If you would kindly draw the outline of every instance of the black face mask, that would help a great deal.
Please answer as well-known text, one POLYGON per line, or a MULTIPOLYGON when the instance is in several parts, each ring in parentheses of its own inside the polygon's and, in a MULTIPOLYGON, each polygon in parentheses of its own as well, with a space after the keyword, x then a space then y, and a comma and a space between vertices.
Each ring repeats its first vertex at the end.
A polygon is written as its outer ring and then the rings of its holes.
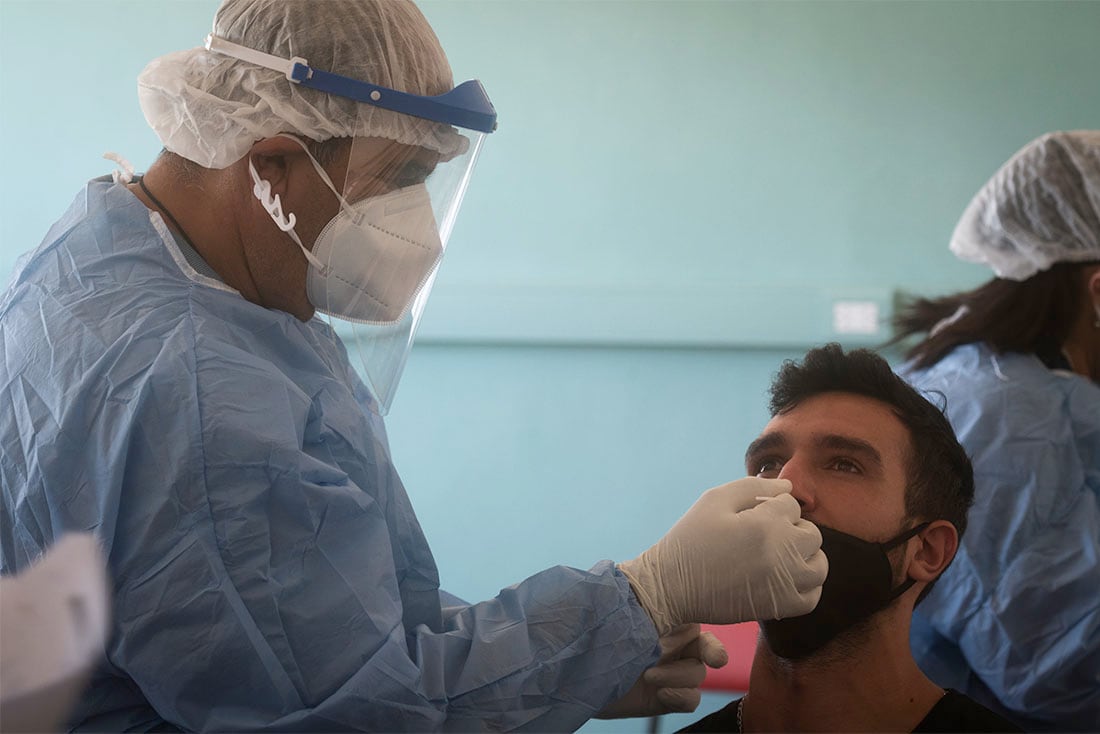
POLYGON ((822 548, 828 560, 829 568, 819 603, 813 611, 803 616, 761 623, 766 642, 777 656, 791 660, 798 660, 813 654, 841 633, 885 607, 914 584, 915 579, 909 579, 897 588, 893 588, 893 572, 887 552, 922 531, 929 523, 925 522, 883 543, 870 542, 824 526, 818 526, 822 535, 822 548))

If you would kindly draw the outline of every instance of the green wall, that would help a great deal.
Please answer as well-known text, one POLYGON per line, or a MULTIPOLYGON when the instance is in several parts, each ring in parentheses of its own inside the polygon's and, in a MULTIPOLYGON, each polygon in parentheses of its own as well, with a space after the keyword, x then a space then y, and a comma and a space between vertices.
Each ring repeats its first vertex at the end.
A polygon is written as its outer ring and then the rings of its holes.
MULTIPOLYGON (((601 558, 628 558, 656 540, 702 489, 740 475, 742 450, 763 424, 767 383, 780 361, 825 340, 874 345, 887 335, 883 327, 858 335, 835 332, 832 307, 840 300, 870 303, 886 318, 896 289, 941 293, 980 282, 987 271, 954 261, 945 247, 955 221, 974 191, 1013 151, 1044 131, 1099 126, 1100 2, 602 2, 427 0, 421 4, 451 57, 457 79, 480 77, 498 109, 500 129, 487 142, 389 423, 394 452, 450 590, 475 600, 554 562, 586 566, 601 558)), ((144 169, 160 148, 137 106, 134 78, 149 58, 202 42, 216 2, 0 0, 0 128, 5 176, 0 184, 0 275, 8 273, 18 253, 35 245, 87 178, 112 170, 99 154, 114 149, 144 169)), ((595 723, 586 731, 639 730, 639 724, 595 723)))

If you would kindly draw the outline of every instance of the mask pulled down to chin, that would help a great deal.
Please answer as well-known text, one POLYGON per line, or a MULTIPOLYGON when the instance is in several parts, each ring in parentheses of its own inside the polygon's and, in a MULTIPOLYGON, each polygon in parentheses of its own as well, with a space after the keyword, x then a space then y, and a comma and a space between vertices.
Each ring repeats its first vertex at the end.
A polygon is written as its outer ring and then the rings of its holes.
POLYGON ((887 552, 922 531, 929 523, 925 522, 882 543, 870 542, 825 526, 818 526, 822 535, 822 548, 829 562, 829 569, 817 607, 807 615, 761 623, 765 641, 776 656, 790 660, 800 660, 812 655, 840 634, 885 607, 911 587, 915 580, 910 579, 895 588, 893 584, 893 572, 887 552))

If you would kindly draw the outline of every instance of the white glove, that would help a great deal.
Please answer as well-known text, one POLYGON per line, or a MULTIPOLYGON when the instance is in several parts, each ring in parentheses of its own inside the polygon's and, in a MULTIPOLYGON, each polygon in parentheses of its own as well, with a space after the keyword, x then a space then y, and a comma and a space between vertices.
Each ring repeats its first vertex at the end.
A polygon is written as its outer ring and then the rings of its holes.
POLYGON ((719 668, 728 663, 728 656, 722 643, 710 632, 701 632, 698 624, 679 626, 660 640, 662 654, 657 663, 646 670, 631 689, 621 698, 610 704, 597 714, 597 718, 616 718, 660 715, 666 713, 693 712, 702 698, 699 687, 706 675, 706 667, 719 668))
POLYGON ((799 503, 790 495, 791 485, 788 480, 749 477, 707 490, 659 542, 634 559, 617 566, 626 575, 641 605, 650 615, 661 637, 683 623, 729 624, 752 620, 769 620, 806 614, 815 608, 829 566, 821 549, 821 533, 814 524, 800 518, 799 503))

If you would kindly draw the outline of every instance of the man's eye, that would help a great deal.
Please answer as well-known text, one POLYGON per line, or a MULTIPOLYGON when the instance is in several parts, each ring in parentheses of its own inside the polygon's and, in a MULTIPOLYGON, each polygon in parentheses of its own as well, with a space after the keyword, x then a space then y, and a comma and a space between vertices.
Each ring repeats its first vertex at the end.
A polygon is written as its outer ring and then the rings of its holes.
POLYGON ((769 477, 776 476, 782 469, 783 463, 778 459, 770 458, 756 462, 756 468, 755 475, 759 477, 769 477))
POLYGON ((861 473, 862 471, 861 467, 854 461, 844 458, 835 458, 831 464, 831 468, 844 472, 851 473, 861 473))

